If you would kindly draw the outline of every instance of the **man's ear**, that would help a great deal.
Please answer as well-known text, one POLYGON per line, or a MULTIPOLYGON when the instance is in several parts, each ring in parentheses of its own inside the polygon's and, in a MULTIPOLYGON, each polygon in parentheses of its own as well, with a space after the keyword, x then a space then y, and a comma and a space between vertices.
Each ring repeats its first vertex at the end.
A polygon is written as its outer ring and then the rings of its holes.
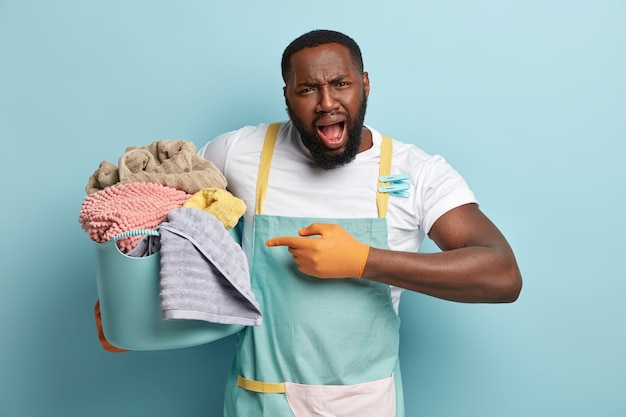
POLYGON ((285 85, 283 88, 283 94, 285 102, 285 104, 288 108, 289 105, 287 95, 287 88, 285 85))
POLYGON ((363 84, 365 93, 365 97, 367 98, 369 94, 370 88, 369 76, 367 72, 363 72, 363 84))

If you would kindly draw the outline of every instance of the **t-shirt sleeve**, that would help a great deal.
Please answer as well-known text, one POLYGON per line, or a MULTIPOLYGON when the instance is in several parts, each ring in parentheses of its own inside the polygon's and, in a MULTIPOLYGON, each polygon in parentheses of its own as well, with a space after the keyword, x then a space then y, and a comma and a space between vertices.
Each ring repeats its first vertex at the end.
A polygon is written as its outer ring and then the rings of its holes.
MULTIPOLYGON (((198 152, 198 154, 208 160, 212 161, 223 174, 228 178, 227 172, 229 163, 229 157, 231 157, 239 150, 240 152, 243 145, 248 151, 251 145, 249 139, 257 136, 259 131, 263 131, 267 129, 267 125, 261 124, 257 126, 246 126, 239 129, 221 134, 203 146, 198 152)), ((263 142, 259 142, 261 147, 263 142)))
POLYGON ((226 161, 226 157, 228 153, 229 145, 231 142, 235 132, 228 132, 222 134, 205 144, 198 152, 199 155, 215 164, 218 169, 222 172, 224 172, 226 161))
POLYGON ((444 214, 452 209, 468 203, 477 203, 476 197, 462 176, 440 156, 433 156, 427 161, 425 161, 417 185, 418 190, 421 200, 421 217, 422 223, 420 226, 425 233, 429 233, 435 222, 444 214))

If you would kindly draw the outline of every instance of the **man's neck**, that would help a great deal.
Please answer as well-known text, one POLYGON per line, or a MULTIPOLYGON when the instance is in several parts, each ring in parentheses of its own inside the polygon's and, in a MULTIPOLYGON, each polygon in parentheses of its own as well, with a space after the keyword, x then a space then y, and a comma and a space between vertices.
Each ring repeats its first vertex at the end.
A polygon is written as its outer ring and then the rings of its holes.
POLYGON ((359 153, 363 152, 369 149, 373 146, 373 142, 372 135, 371 131, 365 127, 362 128, 361 143, 358 152, 359 153))

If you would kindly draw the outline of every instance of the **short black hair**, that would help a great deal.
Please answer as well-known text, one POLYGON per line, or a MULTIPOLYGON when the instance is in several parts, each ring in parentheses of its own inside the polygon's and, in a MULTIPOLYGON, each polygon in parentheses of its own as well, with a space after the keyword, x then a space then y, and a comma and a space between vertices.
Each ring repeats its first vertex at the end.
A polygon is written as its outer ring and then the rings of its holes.
POLYGON ((336 43, 344 46, 348 48, 354 64, 361 73, 363 72, 363 62, 360 48, 354 40, 345 34, 331 30, 314 30, 300 36, 291 42, 283 52, 281 63, 282 76, 284 81, 286 81, 290 68, 290 60, 293 54, 305 48, 318 46, 331 43, 336 43))

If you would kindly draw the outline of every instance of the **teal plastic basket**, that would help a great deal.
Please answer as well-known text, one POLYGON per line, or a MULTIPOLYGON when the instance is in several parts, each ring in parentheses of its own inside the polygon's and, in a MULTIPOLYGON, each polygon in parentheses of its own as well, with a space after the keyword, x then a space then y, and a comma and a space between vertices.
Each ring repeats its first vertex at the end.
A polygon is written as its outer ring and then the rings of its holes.
POLYGON ((116 241, 124 237, 141 234, 159 235, 155 230, 138 230, 124 233, 104 243, 97 244, 97 271, 96 276, 103 331, 107 341, 118 348, 135 351, 169 350, 206 344, 231 335, 241 330, 245 326, 219 324, 198 320, 163 320, 160 304, 160 252, 144 257, 133 257, 123 254, 116 245, 116 241))

